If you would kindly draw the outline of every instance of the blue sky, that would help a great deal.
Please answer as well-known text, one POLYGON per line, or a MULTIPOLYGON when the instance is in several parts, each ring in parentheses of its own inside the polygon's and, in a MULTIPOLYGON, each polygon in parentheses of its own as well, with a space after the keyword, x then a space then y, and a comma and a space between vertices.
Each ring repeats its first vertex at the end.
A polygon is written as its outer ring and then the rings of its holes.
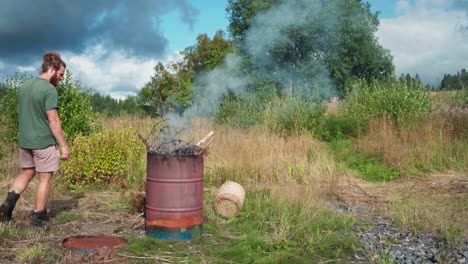
POLYGON ((167 34, 169 42, 170 49, 173 50, 183 49, 188 46, 195 44, 197 35, 201 33, 206 33, 212 37, 217 30, 222 30, 227 32, 228 20, 226 17, 225 9, 227 5, 227 1, 221 0, 192 0, 190 1, 199 11, 199 19, 194 23, 193 30, 186 26, 181 25, 180 16, 180 12, 174 11, 162 17, 162 27, 167 34))
MULTIPOLYGON (((225 10, 228 0, 141 0, 137 1, 123 0, 96 1, 92 0, 69 1, 49 0, 38 1, 32 0, 3 0, 0 14, 0 81, 16 72, 36 74, 41 62, 41 55, 48 50, 55 50, 60 52, 74 76, 85 86, 91 87, 103 94, 118 98, 137 94, 143 85, 149 81, 156 63, 161 62, 165 63, 179 59, 178 51, 196 43, 196 36, 201 33, 206 33, 211 37, 219 29, 226 30, 228 23, 225 10)), ((370 0, 373 11, 380 11, 380 25, 376 36, 382 46, 391 52, 397 73, 418 73, 425 82, 434 84, 439 82, 444 73, 455 73, 462 68, 468 68, 468 0, 370 0)))
MULTIPOLYGON (((195 43, 196 36, 200 33, 208 33, 210 37, 218 30, 223 30, 227 32, 228 20, 226 17, 225 9, 227 5, 227 0, 192 0, 190 1, 199 11, 199 19, 195 22, 193 30, 191 30, 186 26, 181 26, 180 16, 180 12, 174 11, 166 15, 162 16, 162 27, 167 34, 169 45, 172 50, 182 49, 195 43)), ((390 18, 394 16, 395 6, 397 1, 391 0, 374 0, 366 2, 371 3, 371 10, 380 12, 379 18, 390 18)))

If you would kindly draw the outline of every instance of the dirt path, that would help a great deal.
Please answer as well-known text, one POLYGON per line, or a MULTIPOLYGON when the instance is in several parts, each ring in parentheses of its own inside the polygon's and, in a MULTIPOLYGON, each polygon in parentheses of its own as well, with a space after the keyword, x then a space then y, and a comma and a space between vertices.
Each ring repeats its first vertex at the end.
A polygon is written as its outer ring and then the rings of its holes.
POLYGON ((448 173, 444 174, 432 174, 427 176, 403 178, 389 182, 377 183, 373 183, 351 177, 344 180, 340 187, 342 197, 346 202, 353 203, 364 203, 368 204, 377 203, 386 203, 401 200, 406 198, 419 197, 422 195, 438 195, 442 197, 458 197, 460 198, 468 196, 468 175, 457 173, 448 173))

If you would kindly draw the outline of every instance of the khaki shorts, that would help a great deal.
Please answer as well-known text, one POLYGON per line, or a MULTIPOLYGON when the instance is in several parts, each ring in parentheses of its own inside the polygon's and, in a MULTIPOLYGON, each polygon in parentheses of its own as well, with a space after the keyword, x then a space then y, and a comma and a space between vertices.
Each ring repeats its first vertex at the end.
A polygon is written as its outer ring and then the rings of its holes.
POLYGON ((19 152, 20 160, 20 166, 23 168, 35 168, 36 172, 54 172, 60 169, 60 152, 55 144, 53 145, 42 149, 26 149, 20 148, 19 152))

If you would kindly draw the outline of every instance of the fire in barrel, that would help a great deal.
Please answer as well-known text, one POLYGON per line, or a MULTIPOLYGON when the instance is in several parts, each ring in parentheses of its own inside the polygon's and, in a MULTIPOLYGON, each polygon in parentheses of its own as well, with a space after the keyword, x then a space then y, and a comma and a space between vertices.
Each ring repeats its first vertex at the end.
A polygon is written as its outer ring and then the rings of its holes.
POLYGON ((202 235, 203 215, 203 183, 204 161, 204 151, 206 147, 212 140, 213 131, 209 135, 195 145, 186 144, 180 140, 171 140, 160 144, 156 146, 154 144, 148 148, 147 159, 146 210, 145 227, 147 235, 156 238, 163 239, 188 240, 202 235))

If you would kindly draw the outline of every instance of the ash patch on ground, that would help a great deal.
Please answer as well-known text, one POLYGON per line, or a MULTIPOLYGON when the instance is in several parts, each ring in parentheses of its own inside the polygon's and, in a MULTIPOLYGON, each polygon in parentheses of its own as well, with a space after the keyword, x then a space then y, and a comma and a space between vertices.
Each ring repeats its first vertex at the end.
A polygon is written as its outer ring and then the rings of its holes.
POLYGON ((447 242, 430 234, 422 233, 416 234, 397 228, 391 219, 378 215, 374 214, 366 204, 350 205, 342 203, 334 203, 329 205, 333 210, 341 213, 352 214, 359 221, 369 224, 364 227, 359 227, 354 230, 357 234, 364 247, 364 251, 355 255, 355 263, 468 263, 468 242, 466 241, 452 247, 448 246, 447 242))

